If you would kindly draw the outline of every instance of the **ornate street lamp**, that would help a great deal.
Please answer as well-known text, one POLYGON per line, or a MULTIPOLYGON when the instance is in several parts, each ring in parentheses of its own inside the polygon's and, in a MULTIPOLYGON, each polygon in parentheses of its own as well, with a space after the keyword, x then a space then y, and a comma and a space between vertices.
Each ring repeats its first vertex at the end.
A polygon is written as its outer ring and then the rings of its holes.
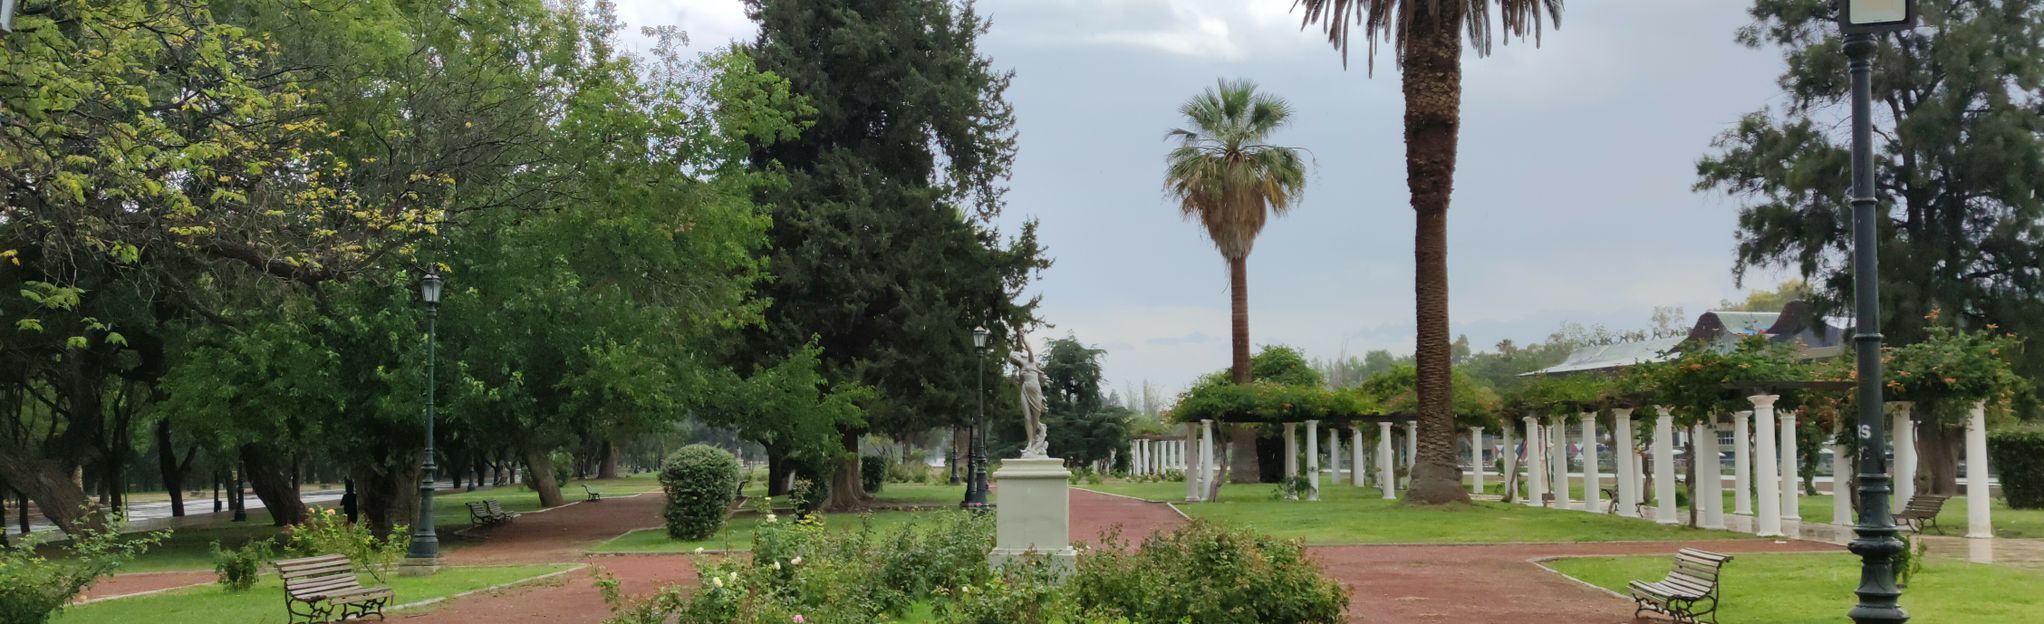
POLYGON ((437 476, 434 455, 434 359, 437 313, 442 291, 442 281, 436 272, 430 270, 419 283, 421 299, 426 309, 428 334, 427 338, 425 400, 425 444, 422 459, 418 512, 405 568, 419 574, 431 574, 437 565, 437 534, 434 524, 433 506, 434 484, 437 476))
POLYGON ((1872 151, 1871 106, 1871 64, 1876 34, 1911 29, 1916 21, 1915 0, 1842 0, 1839 4, 1839 20, 1849 67, 1852 126, 1851 161, 1851 202, 1854 228, 1853 272, 1856 315, 1855 334, 1857 383, 1856 400, 1858 449, 1859 513, 1850 551, 1862 557, 1862 575, 1856 592, 1860 601, 1848 613, 1856 623, 1899 623, 1908 621, 1908 615, 1899 605, 1900 590, 1896 583, 1895 558, 1903 549, 1890 513, 1891 478, 1885 461, 1881 344, 1878 291, 1877 220, 1872 151))
POLYGON ((973 340, 976 350, 978 371, 976 379, 978 410, 973 429, 969 462, 971 471, 964 500, 960 506, 975 509, 984 509, 987 504, 988 491, 985 450, 986 440, 986 429, 984 405, 984 369, 985 351, 990 333, 984 326, 973 329, 973 340))

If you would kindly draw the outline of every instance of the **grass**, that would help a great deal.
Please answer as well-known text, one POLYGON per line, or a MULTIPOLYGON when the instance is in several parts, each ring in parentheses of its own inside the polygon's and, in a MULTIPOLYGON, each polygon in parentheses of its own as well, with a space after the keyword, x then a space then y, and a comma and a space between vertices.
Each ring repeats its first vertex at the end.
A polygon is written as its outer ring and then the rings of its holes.
MULTIPOLYGON (((1859 567, 1857 558, 1846 554, 1740 554, 1725 570, 1721 620, 1728 622, 1766 622, 1771 624, 1838 623, 1856 599, 1852 591, 1858 583, 1859 567)), ((1983 624, 2035 622, 2037 610, 2044 607, 2044 574, 2025 570, 1930 559, 1903 592, 1902 603, 1914 621, 1983 624)), ((1576 558, 1551 561, 1548 565, 1568 575, 1621 593, 1629 580, 1662 578, 1669 569, 1669 556, 1576 558)))
MULTIPOLYGON (((698 548, 709 550, 750 551, 754 531, 764 519, 755 514, 742 514, 732 518, 719 533, 706 540, 688 541, 670 539, 663 528, 656 528, 635 530, 591 548, 591 553, 666 553, 691 552, 698 548)), ((885 511, 862 514, 830 514, 823 516, 827 530, 844 531, 868 525, 879 531, 891 530, 911 523, 934 512, 885 511)), ((779 521, 786 522, 793 518, 781 515, 779 521)))
MULTIPOLYGON (((249 591, 231 594, 216 584, 146 596, 113 600, 70 608, 52 620, 53 624, 107 624, 137 622, 153 624, 211 624, 221 622, 244 624, 280 624, 286 621, 280 582, 273 576, 265 578, 249 591)), ((443 568, 436 575, 424 577, 403 577, 391 575, 388 583, 395 591, 394 604, 410 603, 522 580, 570 568, 568 564, 536 566, 462 567, 443 568)))

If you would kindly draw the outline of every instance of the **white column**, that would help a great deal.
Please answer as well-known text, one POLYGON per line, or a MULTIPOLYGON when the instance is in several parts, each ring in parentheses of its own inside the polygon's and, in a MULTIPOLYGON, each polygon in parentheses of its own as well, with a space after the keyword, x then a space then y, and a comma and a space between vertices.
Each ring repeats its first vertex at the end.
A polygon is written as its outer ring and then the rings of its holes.
POLYGON ((1585 494, 1584 510, 1593 513, 1603 513, 1601 486, 1601 469, 1598 462, 1597 439, 1597 414, 1593 412, 1584 412, 1581 416, 1583 467, 1583 478, 1585 494))
POLYGON ((1675 482, 1676 478, 1673 457, 1673 422, 1670 407, 1657 406, 1657 418, 1652 443, 1652 457, 1656 508, 1655 521, 1660 524, 1672 525, 1678 523, 1676 505, 1675 482))
POLYGON ((1416 425, 1416 421, 1405 422, 1405 436, 1404 443, 1405 449, 1404 466, 1408 471, 1408 485, 1410 476, 1410 471, 1416 463, 1416 425))
POLYGON ((1299 475, 1298 462, 1298 453, 1297 436, 1294 423, 1287 422, 1283 424, 1284 446, 1285 457, 1283 462, 1285 479, 1289 480, 1299 475))
POLYGON ((1383 499, 1392 500, 1396 498, 1395 490, 1396 484, 1393 460, 1392 431, 1392 425, 1388 422, 1379 422, 1379 438, 1377 448, 1377 461, 1379 472, 1378 484, 1383 499))
POLYGON ((1565 416, 1558 414, 1549 416, 1552 422, 1547 433, 1550 468, 1552 472, 1551 482, 1555 508, 1566 509, 1571 506, 1572 496, 1570 480, 1568 474, 1567 430, 1565 416))
POLYGON ((1214 481, 1219 473, 1216 461, 1216 454, 1213 425, 1213 419, 1201 419, 1201 428, 1200 450, 1201 456, 1200 463, 1202 498, 1213 491, 1214 481))
MULTIPOLYGON (((1201 500, 1204 492, 1200 489, 1196 457, 1188 456, 1181 456, 1181 470, 1184 474, 1186 486, 1186 501, 1191 502, 1197 502, 1201 500)), ((1181 441, 1181 445, 1188 444, 1197 439, 1198 433, 1198 425, 1187 421, 1184 425, 1186 439, 1181 441)))
POLYGON ((1968 538, 1990 539, 1994 537, 1991 521, 1991 510, 1989 458, 1987 452, 1987 436, 1983 403, 1977 402, 1970 408, 1965 435, 1965 459, 1967 470, 1965 497, 1968 508, 1968 538))
POLYGON ((1797 411, 1791 410, 1779 414, 1781 455, 1779 459, 1781 484, 1780 499, 1782 527, 1786 535, 1799 538, 1801 520, 1799 504, 1800 497, 1799 444, 1796 434, 1797 411))
POLYGON ((1340 457, 1341 453, 1341 439, 1339 427, 1331 427, 1328 431, 1328 443, 1329 485, 1338 485, 1341 481, 1341 474, 1342 462, 1340 457))
POLYGON ((1775 438, 1775 422, 1773 404, 1778 399, 1778 395, 1755 395, 1747 398, 1754 405, 1755 465, 1756 473, 1754 477, 1758 507, 1755 520, 1755 534, 1764 537, 1782 537, 1778 466, 1778 447, 1775 438))
POLYGON ((1696 508, 1700 527, 1708 529, 1725 529, 1722 483, 1723 469, 1721 464, 1718 438, 1714 423, 1704 422, 1693 425, 1692 434, 1693 462, 1697 480, 1693 493, 1692 505, 1696 508))
POLYGON ((1751 516, 1753 512, 1750 498, 1752 469, 1750 455, 1752 446, 1749 428, 1749 420, 1753 411, 1743 410, 1733 412, 1733 430, 1735 465, 1734 514, 1751 516))
POLYGON ((1150 465, 1154 457, 1153 440, 1139 440, 1140 444, 1131 449, 1131 473, 1137 475, 1146 475, 1150 473, 1150 465))
POLYGON ((1307 493, 1307 500, 1318 500, 1318 491, 1320 480, 1319 441, 1318 420, 1308 420, 1305 427, 1306 439, 1306 470, 1310 487, 1307 493))
POLYGON ((1484 493, 1484 475, 1485 465, 1483 458, 1485 447, 1483 441, 1483 434, 1484 428, 1479 426, 1472 429, 1470 441, 1472 480, 1472 492, 1479 494, 1484 493))
POLYGON ((1366 477, 1364 443, 1363 431, 1359 423, 1351 422, 1350 427, 1351 477, 1352 485, 1356 487, 1364 487, 1366 483, 1366 477))
POLYGON ((1524 417, 1527 433, 1525 445, 1525 460, 1528 490, 1525 503, 1530 506, 1542 506, 1547 492, 1546 485, 1547 478, 1551 472, 1545 460, 1544 427, 1539 424, 1537 417, 1529 415, 1524 417))
POLYGON ((1636 445, 1632 434, 1631 421, 1632 408, 1615 408, 1613 412, 1617 478, 1618 504, 1618 516, 1635 517, 1639 498, 1638 470, 1636 466, 1636 445))
POLYGON ((1913 402, 1892 402, 1893 460, 1893 503, 1890 509, 1901 509, 1915 494, 1915 478, 1918 468, 1914 424, 1911 414, 1913 402))
POLYGON ((1501 448, 1499 452, 1501 472, 1501 477, 1504 482, 1504 492, 1515 499, 1526 495, 1526 490, 1518 488, 1518 475, 1517 471, 1519 463, 1517 452, 1514 447, 1513 432, 1515 427, 1509 419, 1503 419, 1500 430, 1501 448))
POLYGON ((1848 446, 1834 442, 1831 446, 1832 453, 1831 472, 1832 470, 1833 524, 1840 526, 1850 526, 1854 524, 1853 507, 1857 493, 1848 489, 1848 479, 1852 472, 1851 462, 1848 458, 1848 446))

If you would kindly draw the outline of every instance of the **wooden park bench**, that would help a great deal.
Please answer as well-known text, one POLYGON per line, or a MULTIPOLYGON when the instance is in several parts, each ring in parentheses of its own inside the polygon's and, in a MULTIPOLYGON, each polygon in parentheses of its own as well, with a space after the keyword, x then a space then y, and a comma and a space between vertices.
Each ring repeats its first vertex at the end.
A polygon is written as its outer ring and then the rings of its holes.
POLYGON ((1636 580, 1628 583, 1629 592, 1637 604, 1635 619, 1643 612, 1652 611, 1668 615, 1673 621, 1694 624, 1704 621, 1705 616, 1713 624, 1717 624, 1716 614, 1720 597, 1719 578, 1722 566, 1734 558, 1729 555, 1690 549, 1683 549, 1678 552, 1672 569, 1663 580, 1653 582, 1636 580))
POLYGON ((394 596, 389 587, 366 587, 361 584, 350 561, 346 556, 337 554, 305 558, 274 561, 283 581, 287 611, 287 623, 299 622, 318 623, 350 620, 374 615, 380 620, 384 619, 383 609, 394 596))
POLYGON ((492 499, 488 499, 481 501, 469 502, 465 504, 470 514, 472 524, 478 527, 487 527, 507 523, 517 516, 503 511, 496 501, 492 499))
POLYGON ((600 501, 602 498, 602 492, 592 489, 586 484, 581 484, 582 489, 585 491, 587 501, 600 501))
POLYGON ((1921 533, 1926 527, 1934 529, 1942 535, 1942 530, 1937 523, 1937 517, 1949 496, 1932 494, 1916 494, 1906 502, 1903 510, 1894 514, 1891 518, 1917 533, 1921 533))

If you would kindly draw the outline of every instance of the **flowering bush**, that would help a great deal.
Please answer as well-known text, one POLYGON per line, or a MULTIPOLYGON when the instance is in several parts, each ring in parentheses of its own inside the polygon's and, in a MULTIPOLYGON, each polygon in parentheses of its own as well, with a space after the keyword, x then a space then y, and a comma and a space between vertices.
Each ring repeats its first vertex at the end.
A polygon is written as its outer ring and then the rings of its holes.
MULTIPOLYGON (((1995 333, 1996 327, 1990 324, 1985 330, 1970 332, 1936 326, 1931 327, 1925 340, 1888 349, 1884 357, 1884 383, 1890 400, 1913 401, 1928 415, 1947 422, 1957 421, 1976 402, 1998 403, 2010 398, 2028 383, 2012 369, 2010 361, 2022 342, 2012 334, 1995 333)), ((1929 318, 1936 320, 1935 310, 1929 318)))
POLYGON ((332 508, 314 508, 304 522, 286 529, 283 552, 295 557, 307 557, 334 554, 346 555, 359 569, 380 581, 388 572, 408 551, 411 539, 405 525, 394 525, 388 537, 378 538, 368 526, 348 523, 345 517, 332 508))
POLYGON ((40 624, 47 621, 96 580, 114 573, 117 568, 169 536, 167 531, 124 537, 121 532, 124 522, 116 516, 109 519, 104 528, 80 528, 64 547, 64 556, 54 559, 45 558, 37 554, 39 539, 33 535, 23 537, 21 544, 12 548, 0 547, 0 622, 11 624, 40 624))
POLYGON ((1340 623, 1349 600, 1346 588, 1323 575, 1306 557, 1300 544, 1196 521, 1175 531, 1149 536, 1139 548, 1129 549, 1118 535, 1110 535, 1098 549, 1089 550, 1078 559, 1076 570, 1064 586, 1087 622, 1108 621, 1265 624, 1275 622, 1303 624, 1340 623))

